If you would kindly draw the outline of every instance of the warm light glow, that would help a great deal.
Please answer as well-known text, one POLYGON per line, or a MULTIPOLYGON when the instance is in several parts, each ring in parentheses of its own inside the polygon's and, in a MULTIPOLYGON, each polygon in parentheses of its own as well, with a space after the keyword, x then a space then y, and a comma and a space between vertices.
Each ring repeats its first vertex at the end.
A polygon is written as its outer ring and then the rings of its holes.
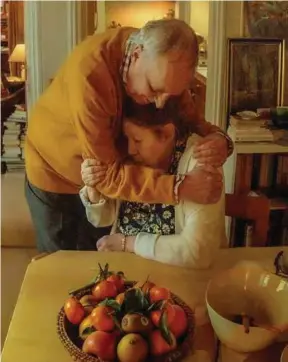
POLYGON ((14 49, 9 59, 10 62, 19 63, 24 63, 25 61, 25 44, 17 44, 14 49))
POLYGON ((134 27, 139 28, 145 25, 149 20, 153 20, 162 19, 167 13, 171 9, 175 10, 175 1, 105 1, 106 15, 106 27, 110 26, 112 21, 114 21, 122 26, 130 26, 134 27))

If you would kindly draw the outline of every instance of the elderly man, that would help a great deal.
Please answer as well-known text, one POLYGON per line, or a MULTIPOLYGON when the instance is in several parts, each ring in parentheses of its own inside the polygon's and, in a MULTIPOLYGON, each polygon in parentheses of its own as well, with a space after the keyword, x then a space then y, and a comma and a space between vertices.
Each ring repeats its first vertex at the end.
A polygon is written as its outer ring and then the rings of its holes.
POLYGON ((107 197, 140 202, 174 204, 182 200, 187 200, 202 203, 213 203, 219 199, 222 187, 222 178, 212 166, 218 166, 224 163, 232 147, 229 138, 216 127, 205 121, 198 113, 189 92, 189 87, 194 74, 198 58, 198 46, 195 33, 189 26, 179 19, 150 21, 142 29, 128 28, 119 28, 89 37, 75 49, 61 68, 52 83, 39 99, 30 116, 26 144, 26 169, 27 173, 26 194, 37 236, 37 244, 39 251, 54 251, 60 249, 95 249, 96 240, 106 234, 108 230, 94 230, 86 219, 85 211, 79 196, 81 185, 80 165, 84 158, 96 159, 109 165, 108 170, 103 180, 97 185, 97 189, 107 197), (169 97, 177 97, 181 105, 183 119, 193 124, 193 130, 204 138, 198 146, 195 156, 203 166, 186 175, 173 176, 163 174, 159 171, 137 165, 125 164, 123 160, 125 147, 121 135, 122 109, 123 99, 130 95, 137 103, 144 104, 154 102, 161 108, 169 97))

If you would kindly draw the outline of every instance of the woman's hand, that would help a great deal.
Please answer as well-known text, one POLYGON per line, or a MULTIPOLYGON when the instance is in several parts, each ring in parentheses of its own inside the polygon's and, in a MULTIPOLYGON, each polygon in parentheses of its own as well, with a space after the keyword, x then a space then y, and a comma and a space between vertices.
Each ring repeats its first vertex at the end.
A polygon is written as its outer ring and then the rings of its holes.
POLYGON ((86 186, 94 187, 105 178, 105 175, 107 171, 108 167, 104 164, 94 159, 86 159, 82 162, 81 167, 81 176, 83 181, 86 186))
POLYGON ((216 133, 207 136, 202 139, 196 143, 194 148, 193 155, 197 160, 199 164, 207 164, 216 167, 222 166, 225 162, 228 156, 228 142, 226 138, 220 134, 216 133))
MULTIPOLYGON (((122 251, 122 244, 123 234, 119 233, 115 234, 109 235, 107 235, 98 240, 96 244, 97 246, 98 251, 122 251)), ((137 238, 133 236, 130 236, 126 237, 126 252, 134 252, 134 248, 135 238, 137 238)))

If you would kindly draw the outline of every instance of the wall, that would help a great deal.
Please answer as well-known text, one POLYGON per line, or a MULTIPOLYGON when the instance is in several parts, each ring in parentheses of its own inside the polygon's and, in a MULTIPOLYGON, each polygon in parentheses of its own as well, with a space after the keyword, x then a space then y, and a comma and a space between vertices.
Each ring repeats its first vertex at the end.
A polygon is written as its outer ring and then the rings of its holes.
POLYGON ((111 21, 115 21, 123 26, 127 26, 142 27, 148 20, 157 19, 163 18, 169 9, 175 8, 175 1, 106 1, 106 26, 110 25, 111 21))
POLYGON ((200 34, 206 38, 208 37, 208 31, 209 25, 208 27, 209 17, 209 1, 191 1, 190 4, 190 25, 196 32, 200 34))
POLYGON ((67 3, 66 1, 59 1, 55 2, 45 1, 41 1, 41 9, 40 14, 41 18, 40 22, 41 26, 41 46, 40 51, 42 55, 42 74, 44 85, 48 84, 50 78, 53 78, 59 68, 66 58, 70 50, 69 46, 67 30, 68 28, 67 3))
POLYGON ((106 27, 106 10, 105 12, 106 6, 106 2, 104 1, 97 1, 97 26, 96 33, 100 33, 105 31, 106 27))
POLYGON ((27 52, 26 56, 27 70, 27 89, 28 109, 33 105, 54 76, 77 42, 78 31, 77 18, 77 1, 24 1, 24 7, 25 29, 25 41, 27 52))
POLYGON ((230 37, 238 37, 243 36, 243 2, 241 1, 227 1, 226 4, 226 14, 227 18, 226 25, 226 34, 227 38, 230 37))

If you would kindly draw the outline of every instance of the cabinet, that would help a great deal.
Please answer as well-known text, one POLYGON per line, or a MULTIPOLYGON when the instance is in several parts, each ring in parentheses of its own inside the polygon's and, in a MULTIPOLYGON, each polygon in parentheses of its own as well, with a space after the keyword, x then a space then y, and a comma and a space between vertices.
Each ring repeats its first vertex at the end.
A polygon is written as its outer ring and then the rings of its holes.
MULTIPOLYGON (((234 153, 228 159, 224 165, 225 187, 226 193, 244 194, 246 195, 250 193, 256 197, 259 194, 267 196, 270 201, 270 223, 267 238, 268 245, 288 245, 288 146, 279 144, 267 143, 235 143, 234 153)), ((231 245, 240 246, 239 243, 245 244, 245 230, 247 226, 240 219, 237 225, 228 218, 226 219, 226 230, 231 245)))
POLYGON ((8 63, 9 55, 8 32, 8 5, 9 7, 8 1, 4 1, 1 5, 1 72, 5 72, 3 73, 8 74, 10 73, 9 62, 8 63))

